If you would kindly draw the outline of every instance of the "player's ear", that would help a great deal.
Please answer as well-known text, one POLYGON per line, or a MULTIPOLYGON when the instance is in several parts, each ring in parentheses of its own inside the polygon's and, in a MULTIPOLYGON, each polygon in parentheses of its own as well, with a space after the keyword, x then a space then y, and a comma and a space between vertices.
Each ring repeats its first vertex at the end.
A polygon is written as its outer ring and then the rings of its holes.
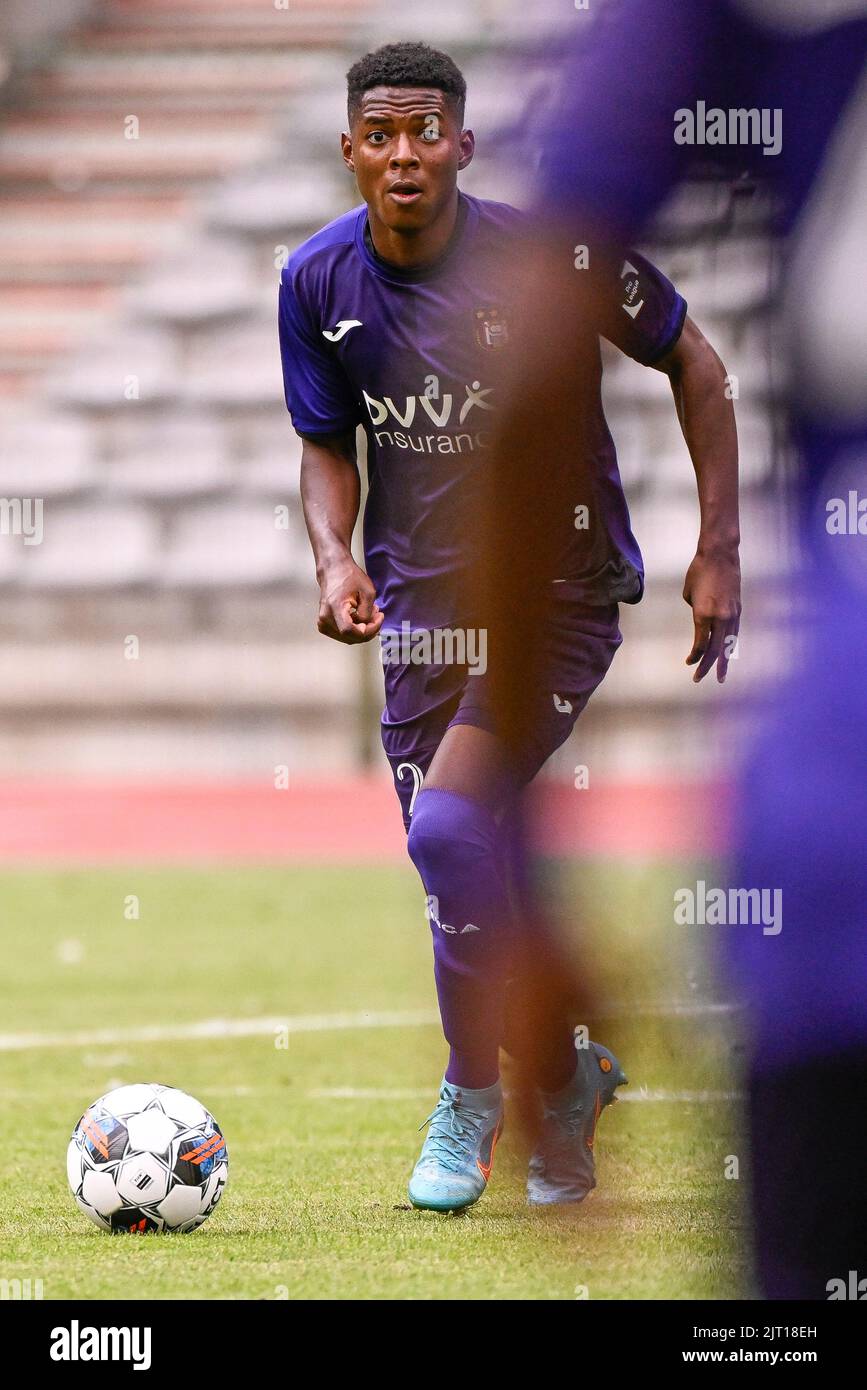
POLYGON ((351 172, 355 173, 355 167, 352 155, 352 140, 350 134, 344 132, 340 136, 342 157, 346 166, 351 172))
POLYGON ((474 155, 475 147, 475 138, 472 130, 463 130, 460 137, 458 169, 462 170, 470 164, 474 155))

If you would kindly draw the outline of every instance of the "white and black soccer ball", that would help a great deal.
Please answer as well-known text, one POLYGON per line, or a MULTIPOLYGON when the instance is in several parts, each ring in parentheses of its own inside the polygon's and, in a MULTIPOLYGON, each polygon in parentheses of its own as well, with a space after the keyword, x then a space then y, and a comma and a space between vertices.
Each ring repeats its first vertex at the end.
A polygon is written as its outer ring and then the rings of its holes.
POLYGON ((74 1129, 67 1150, 67 1176, 77 1204, 93 1222, 105 1230, 143 1233, 153 1231, 192 1231, 206 1220, 220 1199, 228 1174, 228 1153, 223 1135, 214 1117, 195 1098, 178 1089, 158 1084, 134 1084, 118 1087, 95 1101, 85 1112, 74 1129))

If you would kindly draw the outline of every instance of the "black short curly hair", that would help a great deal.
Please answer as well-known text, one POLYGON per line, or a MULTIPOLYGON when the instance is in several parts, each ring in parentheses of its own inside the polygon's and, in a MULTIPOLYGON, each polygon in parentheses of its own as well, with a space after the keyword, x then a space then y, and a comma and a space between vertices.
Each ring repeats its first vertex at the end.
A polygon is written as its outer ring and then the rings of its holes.
POLYGON ((351 122, 358 110, 363 92, 377 86, 435 88, 444 92, 456 106, 462 122, 466 95, 466 82, 460 70, 448 55, 421 42, 400 42, 387 44, 365 55, 351 66, 347 73, 348 93, 348 113, 351 122))

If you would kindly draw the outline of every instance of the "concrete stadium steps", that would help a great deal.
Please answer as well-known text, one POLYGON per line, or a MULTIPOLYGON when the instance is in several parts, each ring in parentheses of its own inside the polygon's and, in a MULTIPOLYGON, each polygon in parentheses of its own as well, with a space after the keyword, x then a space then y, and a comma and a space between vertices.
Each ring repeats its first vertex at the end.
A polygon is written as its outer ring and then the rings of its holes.
POLYGON ((766 191, 757 189, 752 183, 730 184, 714 179, 696 179, 680 185, 666 202, 654 220, 652 239, 665 244, 693 244, 711 237, 732 236, 763 232, 771 220, 773 210, 770 197, 766 191))
POLYGON ((281 108, 290 94, 307 92, 339 81, 345 65, 329 54, 314 49, 298 52, 297 44, 277 51, 237 47, 209 49, 187 43, 177 49, 137 51, 134 47, 107 52, 96 51, 90 46, 71 46, 49 67, 30 75, 26 88, 21 91, 19 104, 24 110, 71 111, 95 115, 113 112, 148 114, 159 110, 242 113, 281 108))
MULTIPOLYGON (((353 705, 360 653, 315 635, 288 634, 283 624, 270 635, 262 634, 239 643, 231 634, 183 634, 175 641, 147 632, 127 610, 113 635, 89 638, 84 634, 75 646, 55 641, 37 641, 24 637, 8 648, 0 694, 0 717, 43 710, 140 712, 182 710, 293 710, 348 715, 353 705), (139 657, 127 657, 129 635, 139 637, 139 657)), ((731 685, 721 688, 712 674, 697 688, 684 662, 693 635, 685 616, 682 630, 653 638, 635 630, 618 653, 606 681, 594 695, 591 709, 595 719, 614 713, 630 718, 677 710, 690 696, 705 709, 755 698, 762 682, 774 677, 786 663, 786 649, 781 632, 763 628, 731 664, 731 685)), ((370 649, 365 658, 374 661, 377 653, 370 649)), ((565 758, 576 757, 574 744, 565 758)))
POLYGON ((377 7, 368 0, 287 0, 279 7, 256 0, 170 0, 166 4, 139 0, 104 0, 82 32, 89 49, 108 52, 134 47, 143 52, 185 47, 234 49, 251 48, 271 50, 306 45, 338 49, 346 42, 348 30, 366 20, 377 7))
POLYGON ((202 410, 194 406, 176 406, 149 410, 111 411, 91 426, 94 436, 99 435, 105 455, 104 486, 112 493, 164 501, 209 494, 261 497, 298 506, 301 442, 292 429, 287 433, 285 411, 243 413, 236 419, 229 413, 202 410))
MULTIPOLYGON (((291 444, 288 450, 275 449, 247 459, 236 474, 235 485, 244 493, 252 495, 264 495, 293 505, 300 513, 300 494, 299 461, 291 459, 292 449, 291 444)), ((303 550, 307 553, 306 540, 303 550)), ((312 552, 309 557, 312 567, 312 552)))
MULTIPOLYGON (((99 43, 107 48, 132 37, 143 43, 188 42, 193 33, 206 44, 259 45, 267 47, 308 42, 340 50, 354 31, 362 28, 370 46, 395 38, 394 10, 373 0, 278 0, 273 5, 257 0, 164 0, 104 0, 92 23, 92 32, 99 43)), ((401 17, 400 31, 404 37, 421 37, 433 44, 463 41, 477 47, 487 31, 494 40, 500 32, 506 40, 510 32, 509 14, 502 9, 492 17, 490 5, 483 0, 441 0, 437 6, 415 11, 409 6, 401 17)))
POLYGON ((0 554, 5 582, 31 590, 83 591, 101 588, 123 589, 142 585, 173 590, 224 590, 291 586, 293 578, 308 580, 312 569, 296 525, 279 526, 274 504, 263 498, 200 500, 187 487, 186 493, 172 499, 163 487, 160 502, 187 501, 182 508, 137 505, 137 498, 113 500, 109 490, 98 497, 64 502, 46 500, 43 510, 43 537, 40 543, 28 544, 22 535, 0 535, 0 554))
POLYGON ((124 656, 124 636, 133 634, 127 626, 112 641, 82 642, 79 650, 59 644, 21 643, 15 647, 15 662, 4 663, 4 687, 0 695, 0 712, 63 708, 71 711, 206 710, 229 708, 248 710, 290 706, 300 711, 309 708, 319 712, 344 710, 346 702, 346 649, 320 638, 314 641, 248 642, 239 647, 236 641, 211 638, 186 638, 180 642, 141 641, 137 660, 124 656))
POLYGON ((0 281, 0 400, 26 399, 36 387, 48 367, 89 337, 104 322, 117 302, 117 290, 101 283, 55 286, 0 281))
POLYGON ((214 419, 170 414, 163 417, 154 428, 139 428, 119 456, 107 459, 103 475, 103 486, 106 497, 177 504, 187 500, 228 495, 232 489, 234 474, 226 449, 222 431, 214 419))
POLYGON ((18 561, 14 576, 16 583, 26 588, 71 590, 127 587, 155 582, 159 574, 160 524, 156 517, 141 509, 91 499, 63 506, 53 505, 46 508, 43 542, 29 548, 17 537, 2 537, 5 546, 18 541, 18 561))
POLYGON ((107 324, 87 345, 86 349, 64 361, 46 380, 47 397, 56 403, 84 408, 113 409, 137 400, 153 403, 175 400, 180 392, 181 365, 179 347, 169 332, 150 327, 107 324))
POLYGON ((202 117, 190 112, 157 114, 140 121, 137 139, 124 136, 124 114, 94 116, 72 112, 55 114, 25 113, 8 116, 0 128, 0 182, 23 189, 42 184, 85 190, 104 182, 119 182, 126 188, 185 188, 192 182, 205 183, 259 158, 270 128, 265 114, 202 117))
POLYGON ((301 442, 296 434, 286 428, 285 412, 230 415, 179 406, 149 407, 139 402, 126 402, 127 408, 89 411, 37 410, 23 405, 7 410, 0 426, 0 496, 69 500, 94 493, 108 499, 133 498, 158 504, 209 497, 266 498, 273 504, 290 504, 296 509, 298 528, 301 524, 298 504, 301 442))
POLYGON ((315 166, 295 165, 284 158, 272 166, 241 172, 223 181, 204 201, 204 217, 211 228, 244 237, 273 239, 273 244, 288 244, 291 248, 325 223, 358 203, 358 194, 349 172, 341 179, 339 168, 327 174, 315 166))
MULTIPOLYGON (((119 323, 55 370, 47 380, 48 395, 56 403, 90 409, 122 409, 130 403, 130 393, 147 406, 184 402, 221 411, 234 408, 270 410, 284 398, 277 341, 276 312, 277 273, 267 293, 274 313, 264 320, 255 315, 249 322, 183 338, 163 324, 119 323)), ((288 416, 285 422, 287 436, 292 431, 288 416)))
MULTIPOLYGON (((695 476, 686 445, 680 433, 671 429, 670 400, 664 399, 644 408, 624 410, 618 408, 611 411, 609 421, 614 439, 621 476, 631 498, 636 499, 650 493, 665 498, 676 492, 691 498, 695 497, 695 476)), ((775 430, 773 415, 749 400, 738 402, 737 427, 741 460, 740 469, 741 485, 746 490, 761 489, 772 483, 781 470, 781 420, 775 430)))
POLYGON ((63 288, 81 283, 121 284, 179 238, 186 198, 176 195, 134 197, 118 189, 111 195, 84 200, 75 195, 39 190, 27 195, 11 194, 8 188, 0 193, 0 287, 7 283, 48 283, 63 288))
MULTIPOLYGON (((772 367, 769 358, 770 333, 765 315, 757 312, 735 318, 711 307, 700 292, 688 299, 688 312, 718 352, 730 376, 737 379, 736 410, 759 409, 765 411, 781 403, 784 385, 782 354, 777 352, 772 367)), ((671 392, 665 375, 640 366, 609 345, 603 343, 603 399, 610 405, 613 420, 618 412, 640 411, 660 405, 670 408, 671 392)), ((663 257, 662 265, 669 270, 663 257)))
MULTIPOLYGON (((681 583, 695 554, 699 525, 698 501, 694 496, 652 496, 638 501, 630 507, 632 527, 642 551, 648 581, 663 580, 674 586, 681 583)), ((741 521, 741 570, 753 579, 773 580, 790 572, 797 557, 793 542, 788 537, 780 499, 772 495, 765 498, 753 496, 743 510, 741 521)))
MULTIPOLYGON (((69 634, 74 631, 77 641, 107 645, 120 642, 126 634, 137 634, 142 643, 154 641, 178 644, 185 640, 214 640, 224 644, 237 639, 238 630, 244 632, 244 641, 323 643, 315 625, 318 592, 311 571, 304 582, 289 586, 203 593, 193 589, 144 588, 59 590, 16 587, 14 604, 5 604, 0 612, 0 664, 5 664, 22 645, 52 643, 58 646, 68 645, 69 634)), ((0 538, 0 567, 5 549, 5 538, 0 538)))
MULTIPOLYGON (((201 405, 209 404, 217 408, 240 406, 251 408, 266 408, 283 399, 283 385, 277 343, 276 312, 276 292, 277 278, 275 274, 273 292, 274 317, 269 321, 257 321, 226 331, 219 340, 201 336, 191 345, 187 358, 184 382, 184 399, 201 405), (257 371, 251 372, 251 363, 257 364, 257 371)), ((292 427, 287 415, 287 433, 292 427)))
POLYGON ((94 199, 39 186, 22 195, 0 181, 0 398, 27 397, 57 362, 72 356, 80 346, 97 335, 121 303, 121 288, 146 265, 183 239, 186 198, 177 195, 136 197, 121 189, 94 199))
POLYGON ((248 249, 226 240, 204 237, 192 231, 189 241, 148 269, 126 296, 125 309, 129 316, 144 323, 154 321, 163 325, 191 325, 243 318, 260 293, 263 274, 248 249))
POLYGON ((339 82, 326 87, 316 87, 304 94, 290 98, 277 120, 276 128, 281 150, 286 158, 303 167, 324 167, 337 173, 342 167, 339 143, 339 135, 346 127, 347 120, 345 90, 345 77, 339 82))
POLYGON ((93 432, 84 420, 76 414, 46 414, 46 412, 9 411, 0 424, 0 497, 71 498, 90 490, 101 481, 93 432))
POLYGON ((285 586, 295 573, 299 578, 309 574, 310 566, 297 541, 297 532, 278 527, 274 507, 262 500, 246 499, 240 502, 234 499, 225 503, 216 502, 186 507, 174 521, 160 568, 160 582, 171 588, 231 589, 285 586))
POLYGON ((770 307, 774 268, 767 241, 758 235, 743 234, 718 242, 714 240, 694 242, 666 247, 665 252, 659 251, 651 244, 647 253, 651 260, 657 260, 690 305, 694 300, 705 316, 723 317, 732 322, 754 316, 770 307))
MULTIPOLYGON (((345 62, 339 37, 349 42, 371 8, 369 3, 325 4, 295 3, 283 11, 256 0, 183 1, 105 0, 65 41, 57 56, 31 71, 17 74, 5 92, 6 112, 0 127, 0 400, 25 401, 54 364, 74 356, 79 345, 111 333, 118 303, 113 290, 170 254, 175 243, 189 245, 185 216, 197 197, 236 171, 247 171, 280 154, 287 160, 276 117, 297 94, 340 89, 345 62), (125 119, 132 114, 139 119, 138 139, 125 139, 125 119), (39 297, 43 284, 54 289, 50 301, 39 297)), ((141 290, 140 319, 195 319, 243 313, 245 285, 224 276, 195 288, 195 276, 183 272, 173 283, 169 266, 141 290)), ((318 219, 319 189, 300 187, 295 199, 309 197, 308 225, 318 219)), ((283 241, 293 226, 272 226, 283 241)), ((93 405, 95 391, 84 388, 84 403, 93 405)), ((72 365, 73 379, 88 371, 72 365)))
POLYGON ((10 353, 16 350, 28 356, 46 355, 69 348, 79 338, 103 321, 105 315, 117 302, 116 292, 110 287, 97 283, 60 288, 55 286, 6 284, 0 287, 0 353, 10 353))

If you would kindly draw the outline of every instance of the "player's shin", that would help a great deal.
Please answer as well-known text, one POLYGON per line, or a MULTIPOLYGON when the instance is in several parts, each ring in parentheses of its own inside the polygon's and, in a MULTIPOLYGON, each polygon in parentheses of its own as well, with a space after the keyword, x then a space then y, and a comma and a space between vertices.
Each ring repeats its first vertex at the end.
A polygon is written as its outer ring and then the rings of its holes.
POLYGON ((498 1050, 502 1031, 505 981, 509 965, 512 913, 504 867, 499 852, 497 823, 486 807, 459 794, 440 789, 423 789, 417 798, 408 840, 409 853, 421 876, 427 896, 427 913, 433 937, 436 983, 444 1034, 452 1050, 445 1078, 454 1085, 474 1089, 491 1086, 498 1078, 498 1050))

